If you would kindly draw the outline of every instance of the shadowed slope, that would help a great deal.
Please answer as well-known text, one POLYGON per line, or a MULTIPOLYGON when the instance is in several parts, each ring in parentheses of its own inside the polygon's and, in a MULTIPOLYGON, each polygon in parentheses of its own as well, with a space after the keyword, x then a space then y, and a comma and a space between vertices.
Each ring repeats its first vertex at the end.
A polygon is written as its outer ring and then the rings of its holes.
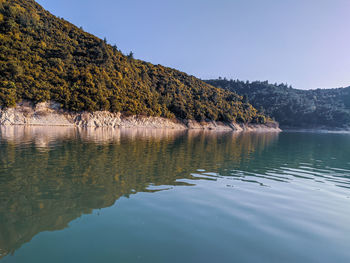
POLYGON ((221 79, 217 80, 206 80, 207 83, 226 90, 231 91, 246 97, 252 105, 268 115, 276 119, 282 127, 305 128, 324 128, 331 129, 335 128, 346 129, 350 129, 350 87, 333 89, 301 90, 295 89, 283 84, 277 85, 266 82, 248 82, 221 79))

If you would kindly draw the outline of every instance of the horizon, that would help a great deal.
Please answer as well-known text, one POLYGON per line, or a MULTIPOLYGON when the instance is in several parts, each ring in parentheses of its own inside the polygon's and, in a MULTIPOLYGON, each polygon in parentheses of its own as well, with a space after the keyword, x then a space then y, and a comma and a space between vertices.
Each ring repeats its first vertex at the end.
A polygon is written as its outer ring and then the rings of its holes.
POLYGON ((350 77, 347 71, 350 67, 350 54, 345 51, 350 44, 350 37, 345 33, 350 25, 350 21, 346 15, 350 5, 349 1, 339 0, 326 3, 314 0, 306 3, 300 0, 280 3, 274 0, 266 1, 262 3, 257 0, 245 1, 233 1, 223 0, 219 3, 210 0, 204 1, 194 0, 188 3, 183 0, 172 3, 164 3, 159 0, 153 0, 145 3, 140 0, 135 0, 119 3, 109 0, 101 0, 97 6, 95 1, 70 1, 36 0, 39 4, 52 13, 101 38, 106 38, 109 44, 116 44, 125 54, 131 51, 135 54, 135 58, 177 69, 202 79, 215 79, 219 77, 247 81, 269 81, 269 83, 285 83, 297 89, 339 88, 350 86, 350 77))

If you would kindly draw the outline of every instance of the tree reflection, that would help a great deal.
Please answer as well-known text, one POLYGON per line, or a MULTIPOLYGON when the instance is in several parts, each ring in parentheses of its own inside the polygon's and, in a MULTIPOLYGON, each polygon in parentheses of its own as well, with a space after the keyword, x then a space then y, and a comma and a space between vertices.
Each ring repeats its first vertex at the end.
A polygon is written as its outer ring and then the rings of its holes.
POLYGON ((183 182, 178 182, 179 179, 199 179, 191 174, 200 169, 214 172, 223 168, 228 161, 238 165, 254 158, 254 154, 259 153, 278 138, 278 133, 245 134, 229 132, 215 132, 174 130, 120 129, 97 129, 22 127, 1 127, 0 154, 0 252, 3 256, 13 252, 40 232, 59 230, 67 227, 68 223, 84 214, 88 214, 97 209, 111 206, 122 196, 129 196, 138 192, 157 192, 148 186, 161 186, 190 185, 183 182))

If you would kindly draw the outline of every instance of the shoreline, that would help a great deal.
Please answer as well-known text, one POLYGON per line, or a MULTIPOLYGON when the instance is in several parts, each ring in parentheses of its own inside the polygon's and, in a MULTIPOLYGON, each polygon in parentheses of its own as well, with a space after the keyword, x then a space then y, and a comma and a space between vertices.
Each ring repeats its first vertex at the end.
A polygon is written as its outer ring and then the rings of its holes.
POLYGON ((343 134, 350 133, 350 128, 311 128, 284 128, 283 131, 284 132, 304 133, 330 133, 343 134))
POLYGON ((60 105, 54 102, 47 102, 39 103, 34 106, 29 101, 23 101, 12 108, 4 109, 0 109, 0 126, 46 126, 55 127, 59 126, 72 127, 91 127, 96 128, 100 127, 121 128, 142 128, 165 129, 171 129, 186 130, 191 129, 206 130, 246 132, 250 131, 259 132, 281 132, 277 122, 271 122, 264 124, 252 124, 228 123, 212 121, 208 122, 199 122, 192 120, 174 120, 161 117, 137 116, 138 115, 125 116, 120 113, 114 113, 103 111, 75 113, 66 111, 60 108, 60 105))

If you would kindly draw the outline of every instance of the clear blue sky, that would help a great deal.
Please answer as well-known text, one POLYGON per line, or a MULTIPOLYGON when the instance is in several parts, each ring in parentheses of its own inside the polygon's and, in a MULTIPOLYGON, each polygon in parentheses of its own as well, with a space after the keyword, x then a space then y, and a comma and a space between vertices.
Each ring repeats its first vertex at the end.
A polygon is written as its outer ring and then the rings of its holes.
POLYGON ((270 82, 287 83, 301 89, 350 86, 350 0, 172 0, 38 0, 37 2, 57 16, 62 17, 85 30, 102 38, 106 37, 109 43, 115 44, 125 53, 133 50, 136 58, 172 67, 204 79, 222 77, 245 80, 269 80, 270 82))

